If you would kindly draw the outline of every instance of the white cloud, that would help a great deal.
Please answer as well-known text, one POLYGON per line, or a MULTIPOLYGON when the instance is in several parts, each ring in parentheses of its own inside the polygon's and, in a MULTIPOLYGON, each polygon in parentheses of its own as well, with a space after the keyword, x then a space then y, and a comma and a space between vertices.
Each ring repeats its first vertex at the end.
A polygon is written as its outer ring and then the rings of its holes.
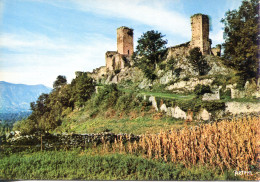
MULTIPOLYGON (((35 34, 28 32, 21 32, 23 33, 16 34, 6 33, 2 33, 0 39, 0 47, 10 49, 17 51, 25 51, 29 49, 27 48, 33 48, 33 50, 42 50, 46 49, 53 50, 64 50, 69 48, 68 45, 64 44, 63 40, 55 40, 51 39, 44 35, 39 34, 35 34), (56 43, 59 42, 59 44, 56 43)), ((28 50, 31 51, 31 50, 32 49, 28 50)))
POLYGON ((212 40, 213 46, 212 44, 213 48, 216 44, 222 44, 224 42, 223 35, 223 30, 218 30, 220 31, 215 32, 210 35, 210 37, 212 40))
POLYGON ((159 1, 135 0, 115 0, 111 1, 103 0, 74 0, 71 2, 76 3, 78 9, 85 11, 90 11, 90 12, 109 16, 110 17, 130 19, 156 28, 162 30, 172 33, 185 38, 190 38, 190 19, 172 10, 168 10, 168 5, 176 5, 177 7, 179 1, 165 1, 167 0, 159 1))
POLYGON ((18 82, 33 84, 43 83, 51 87, 53 82, 59 74, 67 76, 69 82, 74 76, 75 71, 89 71, 105 64, 105 52, 108 50, 116 50, 116 41, 105 37, 99 34, 83 35, 81 40, 75 41, 63 39, 52 39, 46 36, 39 34, 35 34, 27 32, 26 34, 22 33, 16 34, 4 34, 0 36, 0 48, 9 50, 10 52, 5 51, 5 54, 0 54, 1 76, 1 80, 17 83, 18 82))

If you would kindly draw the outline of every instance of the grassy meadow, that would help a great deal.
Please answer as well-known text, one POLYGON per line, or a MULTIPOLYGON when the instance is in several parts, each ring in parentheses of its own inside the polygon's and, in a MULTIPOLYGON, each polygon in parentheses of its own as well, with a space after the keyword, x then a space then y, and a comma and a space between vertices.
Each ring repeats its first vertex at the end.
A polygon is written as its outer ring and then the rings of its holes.
POLYGON ((29 179, 50 180, 235 180, 240 178, 234 176, 231 170, 222 173, 220 169, 214 168, 207 166, 198 165, 188 168, 182 164, 168 163, 144 158, 140 156, 121 154, 113 154, 109 153, 105 154, 97 154, 95 150, 75 150, 71 151, 59 151, 37 152, 32 153, 28 152, 17 153, 9 156, 4 156, 0 161, 0 179, 21 179, 25 180, 29 179))

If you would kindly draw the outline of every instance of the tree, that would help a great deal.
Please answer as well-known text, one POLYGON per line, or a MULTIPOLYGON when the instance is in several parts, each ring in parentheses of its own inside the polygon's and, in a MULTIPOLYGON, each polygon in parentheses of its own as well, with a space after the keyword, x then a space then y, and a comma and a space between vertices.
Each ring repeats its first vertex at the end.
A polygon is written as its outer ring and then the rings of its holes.
POLYGON ((56 89, 61 87, 62 86, 67 84, 67 81, 66 76, 60 75, 56 78, 56 79, 53 84, 53 88, 56 89))
POLYGON ((245 80, 252 77, 256 76, 258 65, 258 48, 257 44, 259 40, 258 31, 258 20, 259 16, 258 11, 258 0, 244 0, 238 10, 227 11, 224 18, 220 21, 225 25, 224 31, 224 35, 225 43, 223 44, 224 50, 224 54, 223 56, 225 60, 226 65, 227 65, 238 70, 240 74, 245 80))
POLYGON ((136 48, 136 56, 137 56, 143 59, 140 61, 145 61, 148 65, 153 67, 154 69, 155 67, 155 66, 158 62, 160 58, 160 55, 165 52, 166 48, 167 40, 163 40, 164 35, 163 35, 157 31, 151 30, 152 31, 148 31, 141 36, 142 37, 137 40, 138 44, 136 48))
POLYGON ((79 107, 83 106, 85 102, 89 99, 95 90, 95 87, 93 79, 87 75, 88 74, 84 72, 79 76, 72 80, 71 84, 72 88, 72 99, 75 104, 79 107))
POLYGON ((199 75, 206 75, 210 69, 210 68, 201 52, 199 47, 196 47, 194 48, 189 51, 189 55, 188 58, 192 64, 195 70, 199 72, 199 75))

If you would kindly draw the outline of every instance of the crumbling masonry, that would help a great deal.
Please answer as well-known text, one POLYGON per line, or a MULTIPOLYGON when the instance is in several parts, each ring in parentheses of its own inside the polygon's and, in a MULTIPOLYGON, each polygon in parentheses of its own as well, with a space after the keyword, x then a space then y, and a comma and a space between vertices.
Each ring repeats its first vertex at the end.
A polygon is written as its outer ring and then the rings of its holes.
POLYGON ((105 55, 106 63, 106 67, 108 71, 111 71, 124 68, 125 67, 129 64, 129 61, 134 51, 133 40, 133 29, 131 29, 129 28, 124 26, 117 29, 117 51, 107 51, 105 55))
MULTIPOLYGON (((220 56, 221 50, 221 46, 219 45, 215 48, 211 48, 211 41, 209 38, 209 16, 201 14, 196 14, 191 17, 191 22, 192 36, 191 41, 186 43, 171 47, 168 48, 168 58, 171 57, 187 56, 192 48, 199 47, 203 55, 207 55, 211 54, 216 56, 220 56)), ((133 29, 124 26, 117 29, 117 51, 107 51, 105 55, 106 63, 106 67, 107 71, 113 71, 117 70, 122 69, 129 65, 131 57, 134 51, 133 40, 133 29)))
POLYGON ((191 21, 192 37, 190 42, 189 42, 168 48, 168 57, 177 57, 185 55, 186 57, 189 53, 189 50, 196 47, 199 47, 203 55, 209 55, 220 56, 221 52, 221 46, 219 45, 215 47, 217 48, 211 48, 211 41, 209 38, 209 17, 206 15, 200 14, 196 14, 191 17, 191 21))

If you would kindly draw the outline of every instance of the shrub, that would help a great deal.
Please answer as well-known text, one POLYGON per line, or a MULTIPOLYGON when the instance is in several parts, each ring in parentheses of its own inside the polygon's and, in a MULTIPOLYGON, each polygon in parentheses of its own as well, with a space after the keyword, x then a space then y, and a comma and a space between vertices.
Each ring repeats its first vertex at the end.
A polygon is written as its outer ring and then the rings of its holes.
POLYGON ((187 76, 183 78, 183 81, 189 81, 191 79, 189 78, 191 77, 187 76))
POLYGON ((151 80, 155 80, 157 77, 156 73, 155 75, 154 72, 151 70, 146 68, 145 70, 144 68, 144 73, 147 78, 151 80))
POLYGON ((201 52, 199 47, 194 47, 196 48, 191 49, 189 52, 190 55, 187 57, 190 61, 194 68, 194 70, 198 71, 200 75, 206 75, 209 71, 211 69, 201 52))
POLYGON ((196 85, 196 86, 194 90, 194 92, 197 96, 201 96, 205 94, 206 93, 211 93, 211 90, 209 85, 203 85, 200 84, 196 85))
POLYGON ((230 99, 231 97, 231 89, 227 89, 225 92, 222 88, 220 91, 220 95, 221 99, 230 99))
POLYGON ((166 66, 166 64, 163 63, 159 64, 160 71, 161 70, 165 70, 166 66))
POLYGON ((16 130, 21 132, 21 134, 32 134, 37 131, 36 124, 35 122, 29 119, 24 119, 26 120, 22 120, 15 123, 13 127, 13 130, 16 131, 16 130))
POLYGON ((179 78, 180 74, 182 70, 182 68, 178 68, 173 71, 175 72, 177 77, 179 78))
POLYGON ((167 70, 173 70, 176 62, 177 61, 173 58, 175 57, 171 57, 167 62, 167 70))

